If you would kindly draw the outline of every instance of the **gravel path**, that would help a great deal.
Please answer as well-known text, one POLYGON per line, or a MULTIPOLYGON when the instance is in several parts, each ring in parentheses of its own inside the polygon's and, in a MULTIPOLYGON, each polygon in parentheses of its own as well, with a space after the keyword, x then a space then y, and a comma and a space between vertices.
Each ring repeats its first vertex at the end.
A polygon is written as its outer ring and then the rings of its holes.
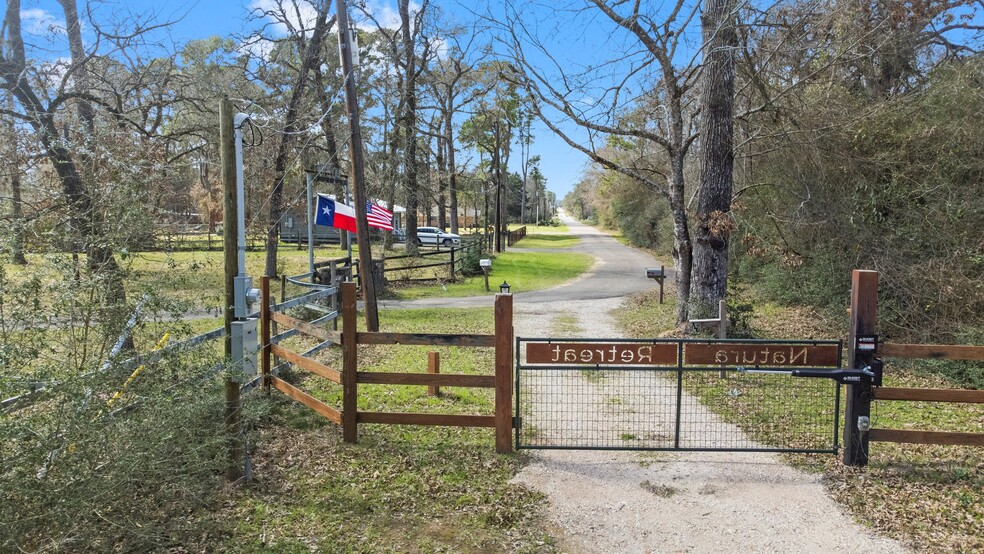
MULTIPOLYGON (((828 497, 818 476, 804 473, 785 465, 775 455, 759 453, 641 453, 598 451, 533 451, 532 460, 514 480, 545 494, 549 501, 547 512, 564 552, 635 553, 678 552, 824 552, 881 553, 907 552, 898 542, 878 537, 858 524, 828 497)), ((573 316, 592 337, 620 337, 607 313, 613 306, 611 299, 572 302, 516 303, 514 318, 517 336, 542 336, 560 316, 568 327, 573 316)))
MULTIPOLYGON (((761 453, 639 453, 604 451, 531 451, 531 461, 514 479, 548 497, 547 515, 565 553, 740 552, 816 552, 891 553, 908 551, 901 544, 878 536, 858 524, 827 496, 819 477, 790 468, 773 455, 761 453)), ((655 285, 644 277, 644 269, 661 263, 642 252, 624 246, 595 229, 564 218, 572 233, 583 238, 576 250, 594 255, 598 261, 585 277, 552 290, 514 294, 514 327, 518 337, 575 336, 598 338, 620 337, 608 312, 618 307, 622 297, 655 285)), ((391 303, 394 307, 491 305, 488 297, 391 303)))

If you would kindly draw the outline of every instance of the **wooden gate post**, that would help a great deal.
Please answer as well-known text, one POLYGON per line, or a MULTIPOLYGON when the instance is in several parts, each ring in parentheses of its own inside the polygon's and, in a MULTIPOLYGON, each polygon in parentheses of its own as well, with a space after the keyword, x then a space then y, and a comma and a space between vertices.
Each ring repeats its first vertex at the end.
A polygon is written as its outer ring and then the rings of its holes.
POLYGON ((512 432, 513 428, 512 413, 512 400, 514 349, 513 324, 513 301, 512 294, 496 294, 495 301, 495 434, 496 453, 509 453, 513 452, 512 432))
POLYGON ((357 429, 357 375, 358 353, 357 330, 357 312, 356 308, 357 296, 356 284, 352 281, 341 284, 342 296, 343 324, 342 338, 343 358, 342 384, 343 388, 343 406, 342 415, 343 437, 344 441, 350 443, 356 443, 358 434, 357 429))
POLYGON ((271 360, 271 321, 270 298, 270 276, 262 276, 260 280, 261 290, 260 322, 261 332, 261 385, 265 392, 269 393, 270 386, 271 360))
MULTIPOLYGON (((848 341, 848 368, 859 368, 859 363, 863 363, 856 349, 858 335, 875 335, 877 327, 877 300, 878 272, 868 270, 854 270, 852 274, 851 319, 848 341)), ((868 464, 869 438, 867 431, 862 431, 859 427, 860 418, 869 418, 872 396, 872 388, 870 380, 865 380, 860 383, 847 385, 844 427, 844 449, 843 464, 850 466, 864 466, 868 464)))

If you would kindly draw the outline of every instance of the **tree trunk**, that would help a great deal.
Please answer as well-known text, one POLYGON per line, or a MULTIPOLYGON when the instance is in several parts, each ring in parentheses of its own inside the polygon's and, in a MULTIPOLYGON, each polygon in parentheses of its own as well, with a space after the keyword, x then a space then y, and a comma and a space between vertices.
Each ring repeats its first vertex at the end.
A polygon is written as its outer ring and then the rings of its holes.
POLYGON ((437 198, 438 220, 438 226, 442 229, 447 229, 448 222, 447 219, 447 196, 446 192, 447 174, 447 170, 445 152, 445 142, 443 138, 439 136, 436 140, 437 146, 436 160, 438 175, 438 191, 437 198))
POLYGON ((705 318, 716 312, 719 301, 725 297, 727 285, 729 236, 735 226, 730 212, 733 187, 733 114, 735 69, 733 53, 738 46, 734 23, 733 0, 706 0, 702 17, 702 29, 705 47, 702 77, 700 133, 701 139, 701 163, 700 184, 695 221, 694 261, 690 300, 690 318, 705 318))
POLYGON ((677 300, 677 322, 682 323, 688 321, 688 313, 691 282, 692 258, 692 247, 684 197, 684 156, 678 152, 671 152, 671 176, 668 184, 669 192, 669 200, 673 217, 673 228, 674 244, 672 254, 676 272, 677 300))
POLYGON ((501 219, 502 189, 501 167, 500 160, 500 136, 499 132, 500 128, 499 123, 494 123, 495 143, 492 153, 492 167, 495 185, 494 214, 494 251, 498 253, 503 251, 501 227, 502 223, 501 219))
MULTIPOLYGON (((458 202, 457 185, 457 171, 455 163, 455 155, 453 125, 452 119, 450 116, 445 119, 445 142, 447 149, 448 183, 450 204, 449 208, 450 212, 450 217, 451 233, 459 234, 458 202)), ((449 114, 454 113, 449 108, 449 114)))
POLYGON ((12 202, 12 215, 13 219, 12 226, 12 235, 11 253, 13 263, 20 265, 27 265, 27 260, 24 251, 25 242, 24 237, 24 227, 20 177, 19 173, 20 167, 18 165, 13 167, 13 172, 11 176, 12 202))
POLYGON ((303 36, 297 39, 303 46, 302 62, 297 75, 285 115, 284 126, 274 163, 274 180, 269 200, 268 223, 266 238, 266 253, 264 274, 273 277, 278 275, 277 267, 279 236, 279 223, 284 211, 283 200, 283 185, 287 170, 287 163, 291 153, 291 145, 299 129, 299 107, 307 82, 307 75, 310 70, 318 68, 321 64, 322 43, 324 37, 334 22, 334 17, 329 21, 327 14, 330 3, 324 3, 319 14, 310 38, 305 46, 303 36))
MULTIPOLYGON (((113 254, 112 249, 101 235, 101 230, 90 192, 86 190, 82 176, 70 150, 65 146, 56 126, 53 112, 44 106, 26 78, 24 46, 20 23, 20 0, 12 0, 8 2, 5 20, 7 27, 7 48, 2 61, 0 76, 4 79, 6 88, 13 94, 29 116, 29 122, 40 138, 45 155, 51 163, 62 185, 62 190, 68 205, 75 235, 83 242, 87 255, 88 269, 93 272, 99 272, 105 283, 103 290, 106 306, 125 307, 126 297, 122 274, 113 254)), ((80 114, 84 120, 92 115, 91 106, 80 100, 80 114)), ((74 7, 74 1, 63 0, 67 18, 74 7)), ((82 63, 81 50, 73 51, 73 64, 82 63)))

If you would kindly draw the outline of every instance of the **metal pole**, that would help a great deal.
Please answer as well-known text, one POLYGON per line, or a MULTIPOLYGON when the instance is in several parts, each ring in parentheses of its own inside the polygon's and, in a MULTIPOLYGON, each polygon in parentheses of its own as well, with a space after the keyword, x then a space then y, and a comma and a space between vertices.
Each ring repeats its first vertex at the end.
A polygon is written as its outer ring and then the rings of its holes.
POLYGON ((245 257, 246 253, 245 234, 245 198, 244 191, 242 127, 249 118, 246 114, 239 113, 234 116, 235 156, 235 189, 237 233, 237 248, 238 258, 237 262, 238 276, 245 276, 245 257))
POLYGON ((313 201, 313 177, 311 173, 306 173, 306 195, 307 200, 306 205, 307 209, 306 213, 307 221, 308 243, 308 250, 309 272, 313 273, 315 271, 314 264, 314 216, 312 215, 313 201))

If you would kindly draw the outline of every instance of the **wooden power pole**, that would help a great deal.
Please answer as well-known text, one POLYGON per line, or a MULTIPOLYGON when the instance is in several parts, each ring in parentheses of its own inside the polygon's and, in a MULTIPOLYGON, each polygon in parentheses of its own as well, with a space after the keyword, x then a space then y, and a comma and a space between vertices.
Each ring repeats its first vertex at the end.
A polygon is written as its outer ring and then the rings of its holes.
POLYGON ((336 0, 337 22, 340 35, 341 54, 343 74, 345 78, 346 106, 350 130, 350 148, 351 172, 353 183, 357 233, 357 242, 359 249, 359 266, 360 284, 362 288, 367 331, 378 332, 379 326, 375 287, 369 238, 369 228, 367 218, 367 197, 365 185, 364 165, 358 101, 356 91, 352 46, 349 34, 349 23, 345 0, 336 0))
MULTIPOLYGON (((225 96, 221 101, 219 111, 220 129, 221 174, 223 185, 223 231, 225 278, 224 324, 225 328, 224 351, 227 363, 232 359, 232 330, 235 303, 234 282, 238 272, 237 234, 238 230, 236 184, 236 164, 234 130, 234 117, 230 100, 225 96)), ((229 457, 225 477, 231 482, 235 482, 243 477, 244 449, 241 432, 241 408, 240 385, 231 375, 227 375, 225 382, 225 423, 229 446, 229 457)))

